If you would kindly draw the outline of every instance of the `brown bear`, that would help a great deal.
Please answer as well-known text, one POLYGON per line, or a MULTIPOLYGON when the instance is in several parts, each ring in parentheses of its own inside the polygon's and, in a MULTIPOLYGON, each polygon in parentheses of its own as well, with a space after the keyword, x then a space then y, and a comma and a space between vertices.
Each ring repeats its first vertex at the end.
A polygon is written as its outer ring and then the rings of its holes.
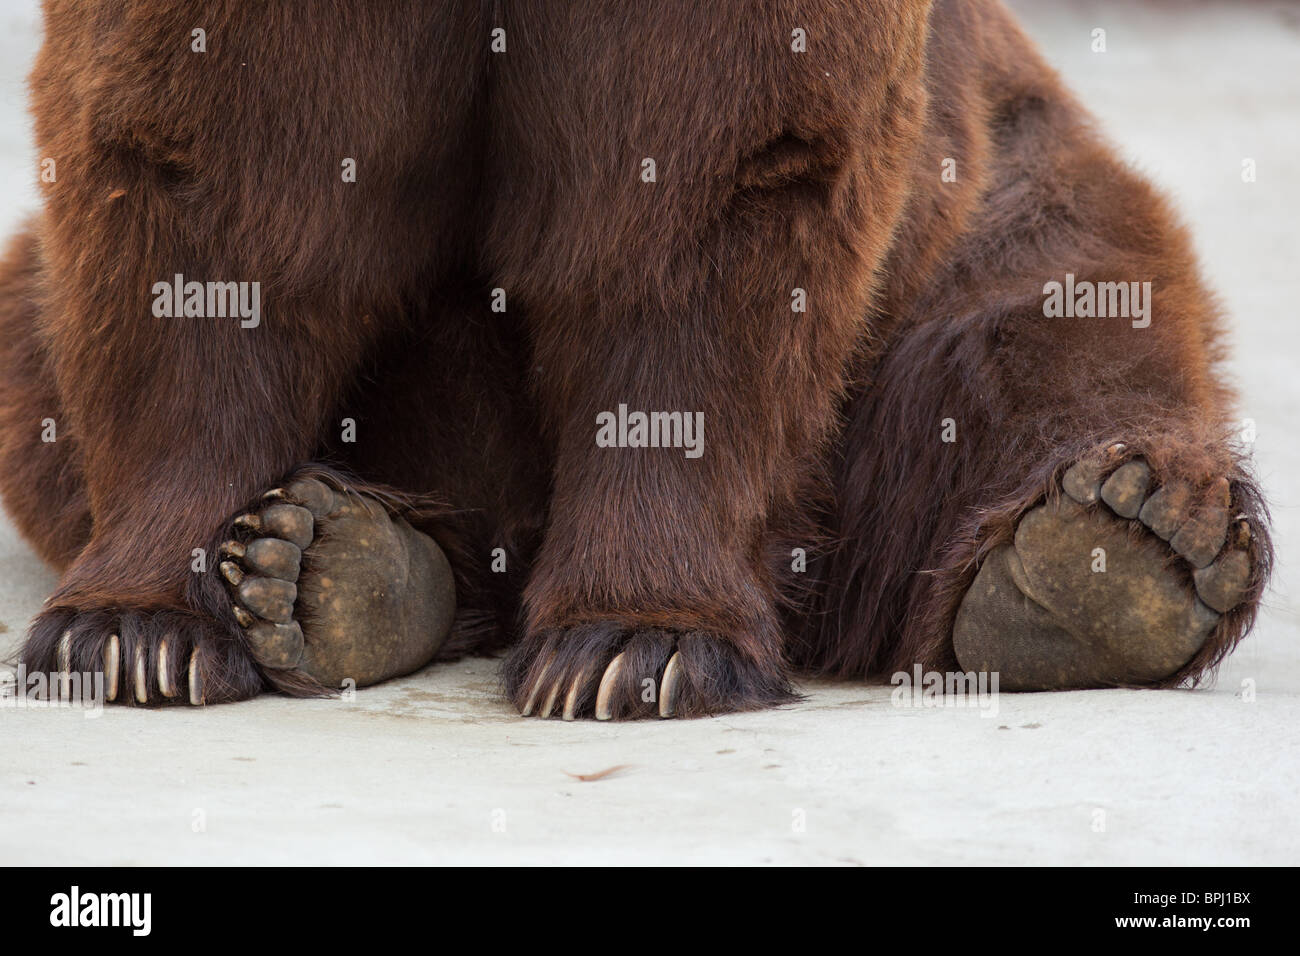
POLYGON ((249 4, 233 0, 46 0, 45 42, 30 79, 45 207, 11 246, 0 274, 0 490, 17 526, 63 575, 21 651, 29 671, 103 671, 114 700, 143 704, 231 701, 271 688, 303 695, 407 672, 433 657, 506 648, 505 690, 525 715, 616 718, 707 714, 788 702, 798 670, 858 678, 903 669, 997 671, 1004 689, 1194 684, 1250 628, 1271 563, 1263 502, 1234 440, 1221 319, 1167 203, 1117 158, 997 0, 778 0, 672 8, 636 0, 249 4))

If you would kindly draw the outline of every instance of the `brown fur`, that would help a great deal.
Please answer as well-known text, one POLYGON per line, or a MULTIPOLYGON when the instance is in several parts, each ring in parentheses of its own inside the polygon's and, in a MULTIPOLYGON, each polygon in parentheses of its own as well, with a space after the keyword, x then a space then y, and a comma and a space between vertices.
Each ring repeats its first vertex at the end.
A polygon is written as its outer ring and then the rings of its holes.
POLYGON ((984 552, 1005 538, 1066 465, 1098 443, 1121 438, 1166 472, 1202 481, 1226 473, 1257 528, 1256 587, 1179 679, 1200 675, 1245 633, 1269 564, 1262 505, 1226 435, 1231 412, 1218 314, 1164 201, 1119 163, 995 0, 771 0, 693 7, 685 18, 643 3, 208 3, 200 17, 178 0, 46 0, 47 41, 31 77, 38 148, 59 163, 40 218, 12 246, 0 275, 0 489, 20 528, 64 575, 24 652, 30 665, 48 665, 59 634, 73 629, 76 660, 92 661, 113 622, 147 643, 169 629, 211 649, 228 699, 261 687, 212 575, 193 581, 190 550, 214 545, 238 508, 304 462, 330 461, 359 477, 449 503, 421 525, 450 550, 459 580, 462 628, 449 653, 495 649, 519 635, 505 678, 516 696, 551 657, 573 669, 640 633, 647 668, 679 637, 695 714, 785 701, 790 663, 848 676, 951 662, 952 615, 984 552), (1082 279, 1155 279, 1155 322, 1141 331, 1120 320, 1044 320, 1042 284, 1070 270, 1082 279), (674 448, 619 452, 594 447, 595 415, 618 406, 704 411, 707 452, 693 461, 674 448), (177 272, 195 278, 262 282, 263 323, 152 318, 150 287, 177 272), (791 574, 790 548, 809 548, 814 574, 791 574), (508 550, 509 574, 488 572, 492 548, 508 550), (505 27, 509 52, 489 53, 488 32, 505 27), (937 441, 942 418, 958 420, 958 443, 937 441), (193 26, 207 29, 208 53, 189 51, 193 26), (337 441, 342 417, 357 420, 357 442, 337 441), (808 31, 809 52, 790 52, 792 27, 808 31), (356 157, 358 182, 341 183, 338 163, 356 157), (790 312, 793 288, 808 290, 809 312, 790 312), (943 158, 957 159, 958 182, 939 181, 943 158), (56 445, 38 440, 45 417, 60 427, 56 445), (508 312, 489 310, 491 289, 507 290, 508 312), (658 182, 640 181, 642 158, 656 159, 658 182))

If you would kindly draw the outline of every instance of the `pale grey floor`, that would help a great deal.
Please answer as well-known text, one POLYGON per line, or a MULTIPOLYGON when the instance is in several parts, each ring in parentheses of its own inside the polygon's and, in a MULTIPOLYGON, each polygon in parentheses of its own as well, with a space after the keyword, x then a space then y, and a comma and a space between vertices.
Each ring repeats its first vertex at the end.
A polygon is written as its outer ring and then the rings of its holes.
MULTIPOLYGON (((1242 414, 1258 422, 1258 464, 1273 503, 1280 556, 1276 585, 1258 628, 1224 668, 1216 688, 1194 692, 1105 692, 1002 696, 999 715, 892 708, 887 688, 814 684, 807 703, 781 711, 697 721, 613 726, 517 720, 495 693, 495 664, 484 660, 438 669, 359 694, 356 702, 261 700, 203 710, 111 711, 92 721, 75 712, 0 711, 0 862, 125 863, 617 862, 622 863, 1296 863, 1300 661, 1295 583, 1300 497, 1296 224, 1300 203, 1300 8, 1280 3, 1016 3, 1030 29, 1128 157, 1179 196, 1212 280, 1236 319, 1237 372, 1244 394, 1242 414), (568 777, 621 764, 631 768, 593 783, 568 777), (1258 161, 1259 181, 1243 185, 1239 172, 1245 156, 1258 161), (1094 27, 1107 29, 1107 54, 1089 52, 1094 27), (1255 702, 1242 699, 1244 681, 1255 683, 1255 702)), ((32 152, 21 83, 38 38, 30 2, 2 2, 0 14, 0 225, 6 233, 34 203, 32 152)), ((6 525, 0 525, 0 624, 15 641, 55 581, 6 525)))

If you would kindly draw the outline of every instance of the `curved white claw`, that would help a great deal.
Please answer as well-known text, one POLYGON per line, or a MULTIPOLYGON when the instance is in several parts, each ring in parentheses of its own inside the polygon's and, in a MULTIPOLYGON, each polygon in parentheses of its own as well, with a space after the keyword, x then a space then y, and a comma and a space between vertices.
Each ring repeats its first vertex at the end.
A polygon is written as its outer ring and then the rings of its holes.
POLYGON ((62 633, 56 648, 56 659, 58 671, 59 691, 59 697, 66 699, 70 692, 71 650, 71 630, 62 633))
POLYGON ((71 649, 71 630, 63 632, 58 643, 56 653, 57 666, 61 674, 65 674, 71 671, 71 663, 70 659, 71 649))
POLYGON ((543 719, 548 719, 553 711, 559 691, 559 683, 553 684, 539 713, 539 717, 543 719))
POLYGON ((583 682, 581 675, 572 682, 568 691, 565 697, 565 702, 561 717, 562 720, 568 722, 575 720, 576 706, 577 696, 583 682))
POLYGON ((134 694, 136 701, 140 704, 148 704, 147 671, 147 660, 143 642, 138 640, 135 646, 133 671, 134 679, 134 694))
POLYGON ((171 680, 168 637, 163 637, 160 642, 158 653, 158 679, 159 689, 165 698, 170 698, 176 696, 177 691, 171 680))
POLYGON ((595 716, 597 720, 611 720, 612 712, 611 698, 614 686, 622 670, 625 656, 625 652, 621 652, 610 661, 603 675, 599 686, 595 708, 595 716))
POLYGON ((576 706, 580 692, 588 682, 591 673, 590 669, 584 669, 572 682, 566 696, 562 717, 563 721, 573 721, 576 717, 576 706))
POLYGON ((523 717, 531 716, 535 706, 537 698, 546 679, 547 675, 554 660, 554 655, 547 662, 533 685, 525 704, 521 712, 523 717))
POLYGON ((202 682, 198 659, 198 653, 196 649, 191 656, 188 669, 188 687, 190 704, 196 706, 204 705, 202 682))
POLYGON ((120 667, 120 640, 118 634, 111 634, 103 648, 103 667, 106 701, 113 702, 117 698, 120 667))
POLYGON ((670 718, 675 716, 677 689, 680 677, 680 656, 678 652, 674 652, 667 664, 660 685, 659 712, 660 718, 670 718))

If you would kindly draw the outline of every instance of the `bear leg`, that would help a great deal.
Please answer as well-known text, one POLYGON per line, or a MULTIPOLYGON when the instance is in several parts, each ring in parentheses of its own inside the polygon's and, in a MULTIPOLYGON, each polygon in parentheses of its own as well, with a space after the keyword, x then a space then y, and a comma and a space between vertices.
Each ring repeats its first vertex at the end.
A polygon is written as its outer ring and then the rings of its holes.
POLYGON ((815 5, 803 25, 823 43, 816 58, 798 56, 772 38, 788 30, 777 11, 742 20, 706 4, 687 29, 645 4, 619 5, 620 30, 592 30, 588 11, 566 10, 528 25, 531 42, 494 67, 494 139, 487 178, 501 186, 486 231, 492 278, 524 308, 535 349, 535 384, 543 431, 554 450, 553 482, 545 534, 524 595, 524 636, 506 664, 506 689, 521 712, 536 717, 595 718, 688 717, 772 706, 793 699, 785 657, 784 582, 771 570, 774 516, 798 510, 832 440, 850 357, 867 331, 869 304, 909 191, 900 176, 922 134, 927 3, 908 2, 873 8, 815 5), (720 109, 707 91, 728 90, 743 77, 745 107, 720 109), (591 62, 618 62, 617 71, 591 71, 591 62))
POLYGON ((54 381, 50 359, 36 327, 40 311, 38 238, 34 224, 13 238, 0 267, 0 494, 17 527, 44 560, 59 569, 65 568, 88 542, 91 531, 91 517, 74 434, 70 430, 54 381))

